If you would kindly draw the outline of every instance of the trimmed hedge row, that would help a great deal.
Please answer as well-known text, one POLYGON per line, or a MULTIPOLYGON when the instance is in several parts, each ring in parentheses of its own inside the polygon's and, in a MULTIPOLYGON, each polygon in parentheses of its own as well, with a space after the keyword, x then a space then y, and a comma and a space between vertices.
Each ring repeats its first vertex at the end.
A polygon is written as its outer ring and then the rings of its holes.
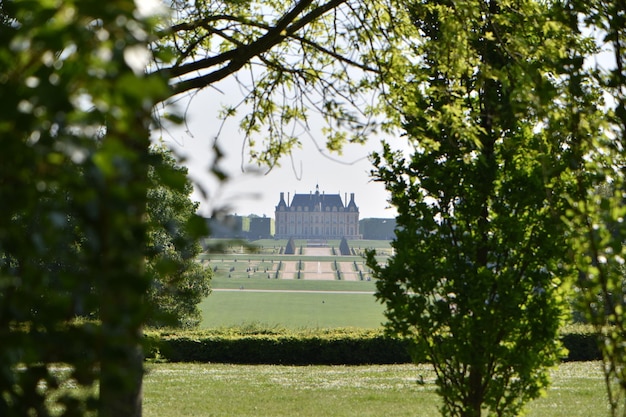
POLYGON ((564 346, 568 351, 568 356, 563 360, 568 361, 581 361, 600 360, 602 356, 598 346, 599 340, 597 334, 591 326, 577 325, 566 328, 562 335, 561 339, 564 346))
POLYGON ((315 364, 344 364, 348 365, 367 364, 389 364, 410 362, 406 343, 386 337, 382 331, 341 330, 306 332, 279 331, 273 332, 218 331, 162 333, 153 332, 147 333, 147 358, 177 362, 211 362, 230 363, 304 365, 315 364))
MULTIPOLYGON (((382 330, 361 330, 339 329, 295 332, 286 330, 268 330, 218 329, 201 331, 151 331, 146 333, 146 356, 148 360, 179 362, 201 362, 251 364, 313 365, 325 364, 334 365, 389 364, 410 363, 409 342, 385 336, 382 330)), ((562 341, 569 352, 564 361, 583 361, 600 359, 596 336, 591 329, 583 329, 579 326, 563 333, 562 341)))

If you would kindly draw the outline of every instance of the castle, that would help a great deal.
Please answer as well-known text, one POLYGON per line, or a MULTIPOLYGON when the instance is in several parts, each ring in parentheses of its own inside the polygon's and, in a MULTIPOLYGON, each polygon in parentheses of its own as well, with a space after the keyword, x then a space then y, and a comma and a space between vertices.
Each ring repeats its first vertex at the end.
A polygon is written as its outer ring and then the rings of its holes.
POLYGON ((346 194, 344 203, 339 194, 330 194, 320 193, 318 185, 316 191, 308 194, 295 194, 290 202, 289 193, 285 202, 285 193, 280 192, 280 199, 275 211, 275 238, 326 239, 360 239, 359 228, 359 210, 354 201, 354 193, 351 193, 349 203, 346 194))

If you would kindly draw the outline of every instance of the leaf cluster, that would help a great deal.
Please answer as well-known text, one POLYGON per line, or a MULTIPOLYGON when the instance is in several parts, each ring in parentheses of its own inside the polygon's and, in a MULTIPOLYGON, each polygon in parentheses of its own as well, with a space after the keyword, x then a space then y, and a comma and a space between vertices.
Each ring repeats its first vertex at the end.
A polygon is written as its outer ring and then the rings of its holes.
POLYGON ((158 76, 144 76, 137 58, 148 54, 150 24, 135 15, 135 2, 45 1, 22 1, 2 2, 3 19, 0 28, 0 93, 4 99, 0 105, 0 135, 4 149, 0 156, 0 319, 0 414, 4 416, 23 415, 79 415, 99 409, 102 415, 132 415, 133 403, 121 400, 138 387, 136 380, 142 376, 141 361, 137 362, 140 340, 138 330, 146 319, 142 298, 150 281, 143 268, 146 240, 145 210, 146 202, 150 112, 154 104, 168 95, 168 84, 158 76), (59 332, 77 316, 98 313, 102 321, 72 326, 70 346, 59 332), (70 385, 86 388, 84 397, 64 388, 70 385), (68 372, 55 372, 60 363, 68 372), (102 401, 97 401, 97 386, 102 401))
POLYGON ((159 49, 168 48, 172 53, 169 60, 158 61, 156 71, 170 77, 175 94, 195 94, 198 90, 213 86, 219 95, 220 81, 233 75, 243 96, 240 102, 226 105, 223 112, 224 119, 236 116, 238 110, 244 111, 240 124, 251 158, 261 164, 272 166, 277 165, 280 157, 300 146, 303 133, 317 129, 322 119, 327 150, 340 152, 345 142, 364 142, 376 126, 370 115, 374 100, 370 94, 378 68, 375 51, 383 36, 379 29, 383 18, 378 12, 379 3, 370 8, 357 1, 339 0, 318 1, 301 0, 296 2, 258 1, 198 1, 191 4, 184 3, 174 9, 173 23, 160 31, 159 49))

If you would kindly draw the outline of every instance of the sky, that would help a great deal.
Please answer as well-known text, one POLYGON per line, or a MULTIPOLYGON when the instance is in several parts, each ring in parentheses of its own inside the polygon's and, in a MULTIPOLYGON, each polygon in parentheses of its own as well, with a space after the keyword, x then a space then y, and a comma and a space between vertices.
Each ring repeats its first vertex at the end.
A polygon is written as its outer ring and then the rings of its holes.
POLYGON ((268 172, 248 164, 249 160, 242 152, 244 137, 238 128, 238 118, 227 123, 221 131, 218 116, 220 105, 228 102, 228 97, 236 96, 236 90, 229 94, 222 88, 218 90, 207 89, 200 92, 190 102, 186 97, 178 106, 179 110, 187 108, 185 125, 170 127, 155 132, 153 136, 158 137, 177 153, 185 158, 184 164, 188 169, 196 190, 192 196, 192 200, 200 202, 200 214, 208 216, 217 209, 233 214, 244 215, 255 214, 261 216, 274 217, 275 206, 279 203, 281 191, 286 197, 296 194, 315 192, 316 187, 327 194, 339 194, 343 198, 354 192, 361 218, 395 218, 396 211, 388 203, 388 194, 383 184, 374 181, 369 172, 374 168, 368 158, 369 153, 381 149, 380 138, 373 138, 365 145, 348 145, 342 155, 330 154, 324 148, 325 139, 320 132, 302 131, 301 139, 304 146, 280 161, 281 165, 268 172), (217 144, 225 155, 219 166, 229 174, 229 180, 220 184, 209 171, 214 159, 213 144, 219 132, 217 144))
MULTIPOLYGON (((389 141, 394 149, 407 149, 406 141, 395 137, 371 137, 365 145, 348 145, 342 155, 330 154, 324 148, 325 139, 321 132, 302 130, 301 140, 303 147, 294 151, 293 155, 284 157, 280 162, 281 166, 268 171, 248 164, 249 160, 242 148, 244 136, 238 127, 239 118, 234 118, 222 127, 218 115, 222 105, 238 103, 243 97, 236 83, 231 79, 214 88, 206 88, 190 98, 182 97, 177 105, 178 113, 186 113, 186 124, 153 132, 155 140, 159 137, 178 154, 186 158, 185 163, 196 190, 192 196, 192 200, 200 202, 200 215, 209 216, 217 210, 233 214, 274 217, 274 210, 279 201, 281 192, 292 198, 294 194, 315 192, 317 185, 320 191, 329 194, 338 194, 343 198, 353 193, 362 218, 394 218, 397 211, 388 204, 389 196, 382 183, 374 182, 370 172, 374 168, 368 158, 370 153, 381 149, 381 138, 389 141), (219 132, 218 144, 225 156, 219 166, 229 174, 229 181, 220 184, 210 172, 215 154, 212 147, 219 132)), ((586 65, 610 67, 611 57, 609 50, 589 61, 586 65)))

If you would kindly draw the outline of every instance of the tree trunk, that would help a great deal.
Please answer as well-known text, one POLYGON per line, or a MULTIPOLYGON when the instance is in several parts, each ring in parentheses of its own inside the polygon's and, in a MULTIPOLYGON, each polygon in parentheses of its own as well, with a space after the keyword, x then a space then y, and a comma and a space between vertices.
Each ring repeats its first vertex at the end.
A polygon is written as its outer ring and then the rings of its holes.
MULTIPOLYGON (((99 396, 99 417, 141 417, 142 411, 143 351, 141 344, 141 325, 138 319, 138 312, 142 309, 138 300, 134 299, 138 294, 128 295, 132 288, 123 288, 119 285, 109 285, 102 289, 101 296, 101 319, 102 323, 100 353, 101 360, 99 396)), ((137 277, 128 277, 128 283, 133 279, 137 281, 137 277)))
POLYGON ((97 281, 101 327, 99 351, 100 359, 100 384, 99 417, 142 417, 142 388, 143 368, 142 331, 146 316, 145 295, 151 281, 145 272, 145 254, 147 239, 145 216, 147 205, 149 150, 149 133, 144 121, 148 118, 139 111, 132 120, 134 129, 118 133, 111 130, 103 140, 102 156, 112 158, 116 165, 116 171, 105 172, 105 178, 97 181, 99 203, 96 228, 101 246, 94 249, 94 255, 99 262, 101 275, 97 281))
POLYGON ((480 367, 476 366, 472 366, 470 370, 467 402, 464 406, 464 410, 463 417, 480 417, 483 401, 482 373, 480 367))
POLYGON ((99 417, 142 417, 142 389, 143 367, 143 353, 140 345, 126 347, 125 352, 110 345, 110 350, 104 354, 101 364, 99 417), (114 358, 117 353, 121 354, 119 358, 114 358))

